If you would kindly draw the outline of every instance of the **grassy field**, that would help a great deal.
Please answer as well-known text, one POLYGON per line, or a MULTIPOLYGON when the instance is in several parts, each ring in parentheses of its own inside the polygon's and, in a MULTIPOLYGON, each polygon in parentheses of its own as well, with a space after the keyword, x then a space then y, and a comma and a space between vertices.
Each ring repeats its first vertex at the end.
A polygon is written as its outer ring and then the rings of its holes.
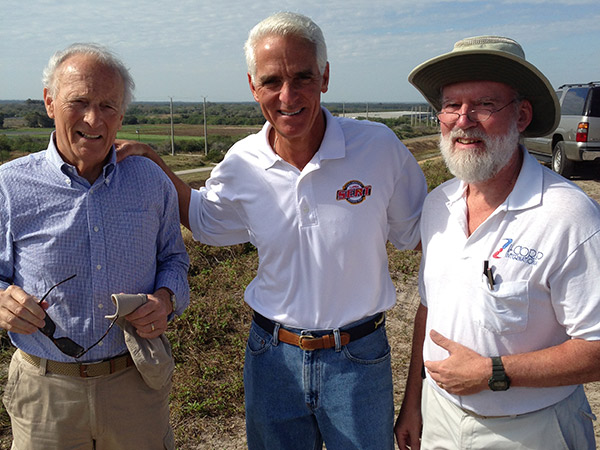
MULTIPOLYGON (((172 344, 176 366, 171 402, 172 419, 178 449, 225 448, 213 443, 226 435, 239 434, 243 423, 243 393, 242 370, 246 337, 251 318, 251 311, 243 301, 243 290, 255 275, 258 259, 256 249, 250 244, 218 248, 206 246, 193 241, 188 230, 182 229, 191 264, 189 278, 191 293, 191 304, 184 314, 170 325, 167 334, 172 344), (211 435, 213 444, 200 444, 210 440, 211 435), (198 436, 206 436, 203 442, 198 436)), ((450 177, 440 159, 430 159, 436 152, 437 136, 405 141, 418 160, 425 160, 422 166, 431 187, 450 177)), ((395 282, 402 283, 416 274, 420 260, 420 254, 412 251, 399 251, 389 246, 390 270, 395 282)), ((175 170, 205 165, 205 161, 198 155, 165 155, 166 162, 175 170)), ((3 330, 0 334, 0 390, 5 385, 7 365, 13 350, 3 330)), ((10 449, 10 422, 2 405, 0 411, 0 449, 10 449)), ((185 181, 195 187, 202 186, 209 172, 186 175, 185 181)), ((403 333, 402 340, 410 339, 408 327, 403 333)), ((407 361, 397 361, 403 365, 407 361)))
MULTIPOLYGON (((118 133, 117 138, 122 139, 137 140, 148 143, 158 143, 166 140, 170 140, 171 130, 170 125, 160 124, 143 124, 141 125, 124 125, 118 133)), ((207 127, 207 135, 209 138, 218 136, 223 138, 223 136, 240 138, 257 131, 260 127, 219 126, 218 126, 211 125, 207 127)), ((175 124, 173 128, 175 141, 188 140, 204 141, 204 127, 200 125, 195 125, 175 124)))

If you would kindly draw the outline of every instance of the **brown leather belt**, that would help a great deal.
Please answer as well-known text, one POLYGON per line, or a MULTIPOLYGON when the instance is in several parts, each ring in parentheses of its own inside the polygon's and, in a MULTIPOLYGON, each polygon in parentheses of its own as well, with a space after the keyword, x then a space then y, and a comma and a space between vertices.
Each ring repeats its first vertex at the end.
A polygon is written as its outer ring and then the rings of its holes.
MULTIPOLYGON (((68 376, 87 378, 107 375, 115 373, 134 365, 132 357, 128 354, 115 357, 110 359, 92 363, 65 363, 49 360, 46 361, 46 371, 52 373, 68 376)), ((41 364, 41 358, 24 352, 22 350, 18 350, 24 360, 36 367, 39 368, 41 364)))
MULTIPOLYGON (((336 345, 333 332, 320 336, 314 336, 309 333, 297 334, 283 328, 279 328, 278 336, 278 340, 285 343, 296 346, 306 351, 311 351, 332 348, 336 345)), ((340 330, 340 343, 342 346, 346 345, 350 342, 361 338, 371 333, 384 324, 385 320, 385 313, 381 313, 371 320, 356 326, 348 329, 340 330)), ((275 322, 254 311, 253 321, 265 331, 272 334, 275 328, 275 322)))

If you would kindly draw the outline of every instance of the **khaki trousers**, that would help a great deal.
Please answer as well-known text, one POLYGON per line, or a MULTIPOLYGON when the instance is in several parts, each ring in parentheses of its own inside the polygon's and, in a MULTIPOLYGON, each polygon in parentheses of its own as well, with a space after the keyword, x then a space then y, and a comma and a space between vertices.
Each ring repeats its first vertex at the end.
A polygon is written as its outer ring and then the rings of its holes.
POLYGON ((8 379, 3 400, 11 419, 13 438, 12 450, 66 449, 89 450, 174 449, 174 440, 169 421, 169 395, 171 383, 160 391, 149 388, 144 382, 134 366, 125 369, 110 375, 91 378, 83 378, 46 373, 44 363, 38 368, 23 359, 20 351, 15 351, 10 365, 8 379))
POLYGON ((453 450, 592 450, 596 449, 593 425, 595 418, 591 411, 582 386, 578 386, 570 396, 556 404, 538 411, 516 416, 496 418, 484 418, 467 413, 433 389, 428 380, 424 380, 422 403, 423 419, 423 428, 421 446, 422 450, 444 449, 453 450))

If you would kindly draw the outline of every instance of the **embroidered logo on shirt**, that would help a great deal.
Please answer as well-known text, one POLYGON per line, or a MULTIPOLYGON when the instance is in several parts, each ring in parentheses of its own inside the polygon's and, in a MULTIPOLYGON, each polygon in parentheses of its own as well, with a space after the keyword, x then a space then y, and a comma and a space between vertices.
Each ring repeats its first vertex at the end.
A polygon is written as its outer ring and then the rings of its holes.
POLYGON ((343 189, 338 190, 336 196, 336 200, 345 200, 352 204, 358 204, 365 200, 366 197, 371 195, 372 188, 371 184, 366 186, 358 180, 353 180, 346 183, 343 187, 343 189))
POLYGON ((500 249, 493 254, 493 258, 499 259, 500 258, 506 258, 525 263, 531 265, 535 265, 543 258, 544 254, 539 250, 515 243, 513 245, 513 239, 505 238, 505 243, 500 249))
POLYGON ((493 258, 494 258, 498 259, 502 257, 500 255, 513 241, 513 240, 509 238, 505 238, 506 243, 497 251, 493 254, 493 258))

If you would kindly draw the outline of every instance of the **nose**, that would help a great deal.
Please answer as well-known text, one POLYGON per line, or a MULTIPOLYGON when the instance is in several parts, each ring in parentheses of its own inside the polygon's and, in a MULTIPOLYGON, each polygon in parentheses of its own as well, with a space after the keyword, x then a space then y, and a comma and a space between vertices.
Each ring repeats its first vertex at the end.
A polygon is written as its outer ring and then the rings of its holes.
POLYGON ((293 81, 287 80, 282 83, 281 89, 279 93, 279 100, 284 104, 293 104, 297 96, 297 91, 293 81))
POLYGON ((89 126, 93 128, 97 126, 102 122, 101 115, 101 111, 98 105, 88 105, 85 110, 84 120, 89 126))
POLYGON ((459 128, 464 129, 472 127, 477 126, 477 122, 473 121, 468 117, 468 113, 472 108, 467 104, 463 104, 458 112, 460 115, 454 125, 454 126, 459 128))

